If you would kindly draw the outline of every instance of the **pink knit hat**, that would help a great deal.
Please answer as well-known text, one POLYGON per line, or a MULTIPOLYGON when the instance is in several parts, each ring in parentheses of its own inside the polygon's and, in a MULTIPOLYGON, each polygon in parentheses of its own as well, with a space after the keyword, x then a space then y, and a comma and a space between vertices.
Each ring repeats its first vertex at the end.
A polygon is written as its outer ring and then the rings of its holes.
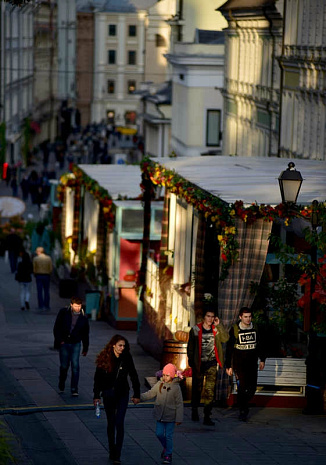
POLYGON ((170 378, 174 378, 176 374, 176 366, 171 363, 165 365, 163 369, 163 374, 167 374, 168 375, 172 377, 170 378))

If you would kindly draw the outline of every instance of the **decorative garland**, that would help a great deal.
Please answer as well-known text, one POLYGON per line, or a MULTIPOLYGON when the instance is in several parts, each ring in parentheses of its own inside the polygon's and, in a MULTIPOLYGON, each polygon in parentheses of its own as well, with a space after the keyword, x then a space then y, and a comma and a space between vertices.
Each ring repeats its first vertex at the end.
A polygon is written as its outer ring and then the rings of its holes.
MULTIPOLYGON (((310 221, 312 206, 307 207, 292 205, 290 210, 287 205, 281 203, 274 207, 268 205, 253 203, 249 206, 245 207, 242 201, 237 201, 229 205, 221 199, 198 187, 175 172, 175 170, 170 170, 146 157, 142 161, 141 168, 145 176, 152 181, 153 186, 165 186, 170 192, 175 194, 182 198, 200 212, 216 226, 218 233, 218 239, 221 249, 221 258, 222 262, 220 279, 223 280, 227 277, 229 267, 238 259, 238 254, 239 244, 237 240, 237 229, 235 225, 235 218, 239 218, 249 225, 262 218, 266 221, 272 221, 279 218, 284 219, 285 226, 288 226, 293 218, 303 217, 310 221)), ((326 210, 325 203, 318 206, 318 213, 323 223, 326 223, 326 210)), ((141 183, 141 189, 144 190, 144 185, 141 183)))
POLYGON ((67 187, 69 187, 73 189, 82 185, 91 193, 96 200, 98 200, 102 208, 104 220, 107 222, 109 231, 114 228, 115 220, 115 208, 112 199, 107 190, 103 188, 94 180, 88 176, 85 172, 75 165, 73 167, 73 172, 64 174, 60 179, 60 184, 58 185, 57 192, 58 197, 61 203, 64 201, 64 194, 67 187))

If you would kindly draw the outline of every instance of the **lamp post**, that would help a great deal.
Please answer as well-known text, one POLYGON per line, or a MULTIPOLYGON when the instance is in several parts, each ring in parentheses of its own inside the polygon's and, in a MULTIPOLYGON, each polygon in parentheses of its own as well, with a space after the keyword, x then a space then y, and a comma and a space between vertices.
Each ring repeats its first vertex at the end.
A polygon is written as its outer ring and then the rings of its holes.
POLYGON ((300 172, 295 169, 295 164, 292 162, 290 162, 287 169, 284 171, 282 171, 278 179, 282 198, 282 203, 287 204, 295 204, 300 190, 303 179, 300 172))
MULTIPOLYGON (((308 354, 306 362, 307 368, 307 386, 306 393, 307 405, 304 412, 308 414, 321 413, 322 409, 322 402, 321 395, 322 389, 320 364, 322 363, 319 356, 319 346, 317 336, 313 330, 312 326, 316 319, 316 301, 312 298, 315 288, 315 271, 313 271, 310 283, 310 299, 309 312, 305 315, 304 328, 308 333, 308 354)), ((282 198, 282 203, 289 206, 295 204, 302 184, 303 179, 300 172, 295 169, 295 164, 290 162, 287 169, 281 173, 278 179, 282 198)), ((312 205, 311 222, 313 237, 311 249, 311 262, 314 268, 316 268, 317 262, 317 242, 316 238, 319 219, 318 216, 318 200, 313 200, 312 205)))

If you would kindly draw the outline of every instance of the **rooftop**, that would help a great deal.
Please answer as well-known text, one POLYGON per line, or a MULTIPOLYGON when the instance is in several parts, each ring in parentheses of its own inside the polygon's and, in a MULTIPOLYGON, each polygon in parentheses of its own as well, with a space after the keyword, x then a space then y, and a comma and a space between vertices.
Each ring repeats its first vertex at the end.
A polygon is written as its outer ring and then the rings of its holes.
POLYGON ((248 205, 252 203, 277 205, 281 202, 281 198, 278 180, 280 173, 287 168, 289 162, 294 160, 297 170, 301 172, 303 180, 297 203, 303 205, 310 204, 315 199, 319 201, 326 201, 326 161, 306 160, 302 159, 290 160, 282 158, 270 157, 204 156, 201 157, 163 158, 156 158, 152 160, 162 165, 168 169, 173 170, 184 178, 201 188, 229 203, 233 203, 237 200, 241 200, 248 205))

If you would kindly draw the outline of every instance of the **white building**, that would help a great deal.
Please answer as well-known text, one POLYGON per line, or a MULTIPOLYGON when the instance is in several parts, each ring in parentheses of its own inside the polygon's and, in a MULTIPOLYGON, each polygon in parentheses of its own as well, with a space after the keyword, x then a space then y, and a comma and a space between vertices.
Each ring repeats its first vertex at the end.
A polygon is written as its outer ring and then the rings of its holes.
POLYGON ((170 51, 166 56, 172 68, 172 113, 170 149, 178 156, 196 156, 207 153, 216 154, 221 152, 223 124, 223 99, 221 90, 224 80, 224 34, 221 29, 227 25, 220 12, 215 11, 220 2, 214 5, 208 0, 200 2, 193 0, 184 3, 179 1, 177 7, 177 14, 169 22, 171 29, 171 46, 170 51))
POLYGON ((145 0, 115 0, 105 2, 95 13, 94 64, 94 85, 92 111, 92 120, 97 122, 108 119, 118 125, 132 125, 136 124, 139 97, 132 93, 139 88, 141 83, 144 79, 145 20, 146 16, 146 9, 155 1, 145 0))
POLYGON ((148 9, 145 25, 146 29, 145 48, 146 46, 145 61, 145 82, 151 85, 153 84, 160 84, 170 79, 170 68, 164 55, 170 50, 170 41, 171 29, 169 23, 169 21, 176 13, 177 0, 162 0, 156 2, 153 6, 148 9))
POLYGON ((0 61, 1 65, 0 84, 0 123, 4 125, 6 144, 6 154, 2 151, 2 162, 6 161, 11 164, 15 164, 21 160, 21 150, 24 119, 31 114, 33 105, 33 14, 34 16, 33 4, 27 4, 22 7, 16 7, 7 3, 0 2, 0 61))
POLYGON ((325 97, 326 83, 326 0, 312 1, 288 0, 284 2, 284 44, 279 62, 281 67, 280 134, 279 154, 283 157, 304 158, 326 160, 326 101, 325 97))

